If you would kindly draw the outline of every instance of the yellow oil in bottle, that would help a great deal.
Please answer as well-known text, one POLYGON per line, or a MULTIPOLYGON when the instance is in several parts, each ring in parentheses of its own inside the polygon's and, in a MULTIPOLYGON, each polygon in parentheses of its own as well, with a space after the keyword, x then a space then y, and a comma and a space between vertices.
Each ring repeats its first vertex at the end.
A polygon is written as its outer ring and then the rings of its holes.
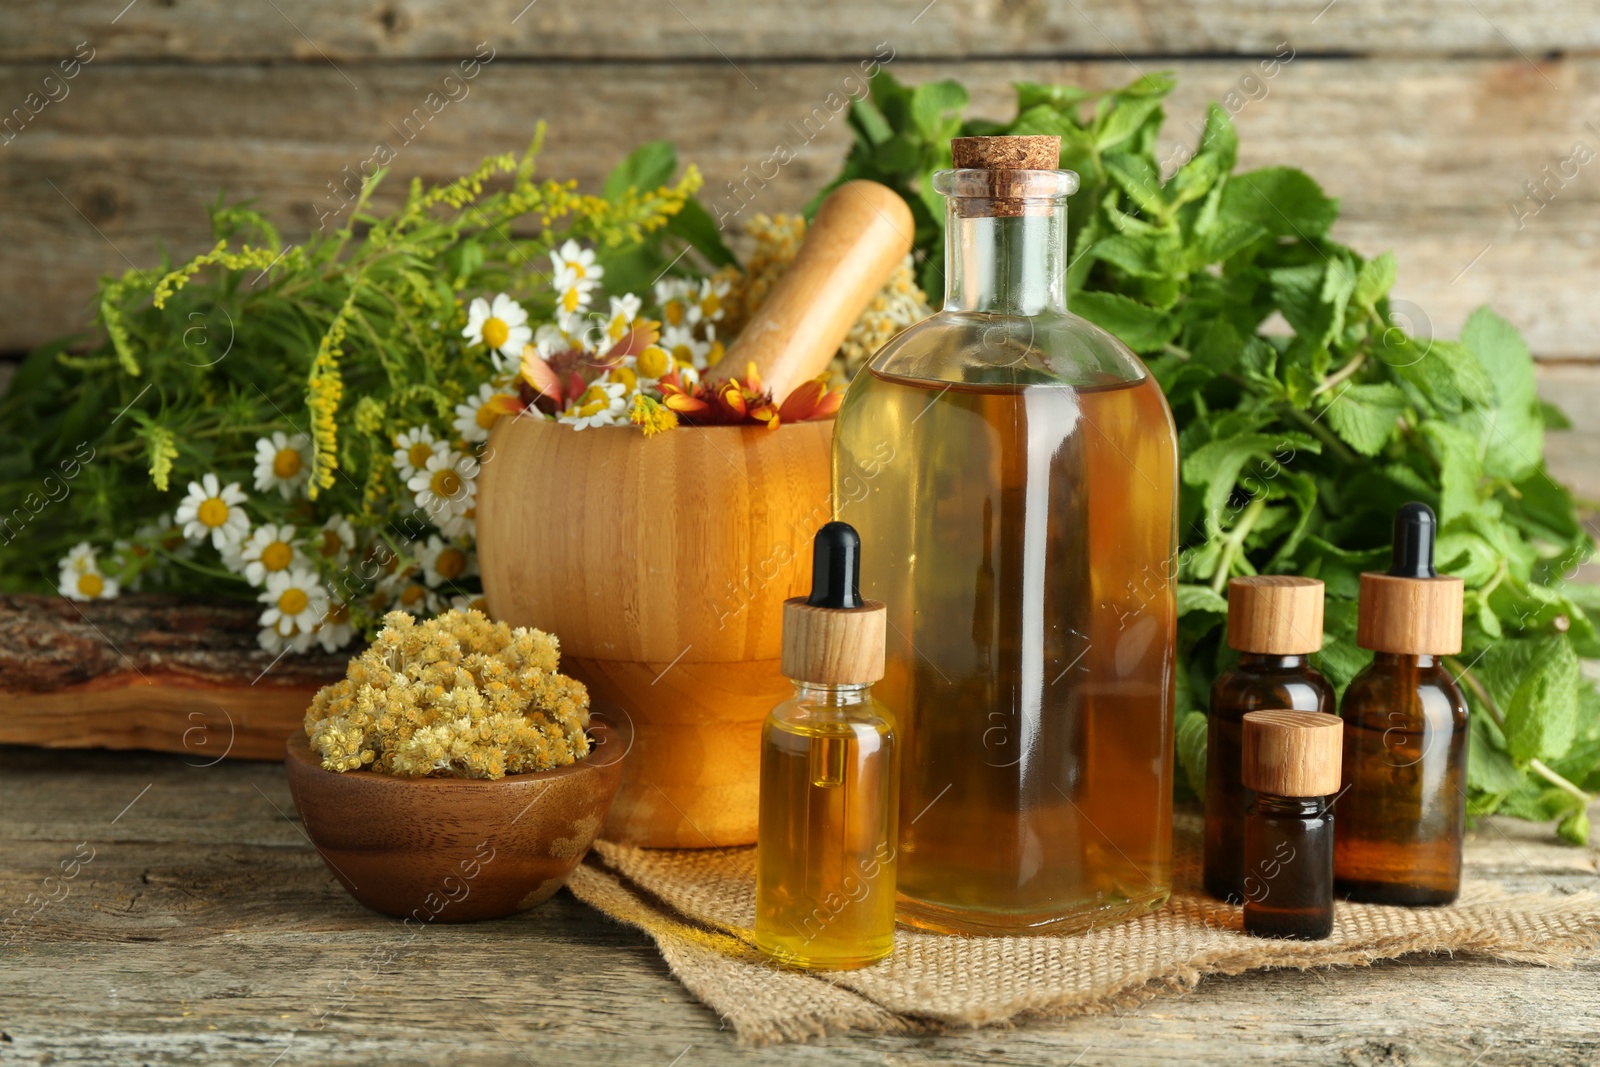
POLYGON ((1075 386, 1060 382, 1001 384, 926 380, 881 373, 876 364, 856 377, 836 429, 834 480, 838 517, 862 531, 862 551, 874 561, 861 591, 887 605, 888 664, 876 692, 896 712, 903 760, 898 849, 899 921, 930 929, 964 933, 1066 932, 1148 911, 1165 903, 1170 888, 1171 750, 1175 466, 1170 416, 1153 378, 1075 386))
POLYGON ((863 966, 887 957, 892 950, 895 915, 896 764, 891 720, 883 707, 860 687, 800 687, 797 697, 774 710, 763 730, 755 939, 760 950, 776 963, 806 969, 843 969, 863 966), (842 709, 834 698, 839 688, 858 688, 842 709))

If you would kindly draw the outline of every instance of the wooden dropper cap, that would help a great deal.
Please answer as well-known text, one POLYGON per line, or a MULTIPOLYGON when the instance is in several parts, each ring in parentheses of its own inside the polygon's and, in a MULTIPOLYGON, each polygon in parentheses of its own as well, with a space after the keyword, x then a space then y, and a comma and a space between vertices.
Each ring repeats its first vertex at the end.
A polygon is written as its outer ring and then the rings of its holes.
POLYGON ((882 602, 861 599, 859 590, 860 538, 854 528, 844 522, 830 522, 821 528, 814 539, 813 584, 810 596, 792 598, 784 601, 781 670, 785 676, 797 681, 823 685, 870 684, 884 677, 885 664, 886 610, 882 602))
POLYGON ((1282 655, 1308 654, 1319 651, 1322 645, 1324 614, 1324 584, 1317 579, 1283 575, 1259 575, 1233 578, 1228 584, 1227 644, 1240 652, 1282 655))
POLYGON ((1464 598, 1464 584, 1461 578, 1438 575, 1433 564, 1437 525, 1435 514, 1426 504, 1413 502, 1400 507, 1395 516, 1391 567, 1387 573, 1366 572, 1360 576, 1357 645, 1371 651, 1398 654, 1452 655, 1461 652, 1464 598))
POLYGON ((1336 716, 1322 713, 1284 710, 1246 712, 1243 718, 1241 770, 1243 785, 1260 793, 1290 797, 1317 797, 1331 795, 1339 791, 1341 776, 1343 720, 1336 716))

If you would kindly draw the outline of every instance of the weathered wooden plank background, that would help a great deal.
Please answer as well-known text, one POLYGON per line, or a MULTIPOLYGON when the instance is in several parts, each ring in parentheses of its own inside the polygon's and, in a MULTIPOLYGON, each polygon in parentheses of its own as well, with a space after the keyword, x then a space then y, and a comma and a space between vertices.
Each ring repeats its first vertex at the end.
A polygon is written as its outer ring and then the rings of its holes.
POLYGON ((551 122, 545 169, 590 184, 639 140, 666 135, 706 172, 711 197, 782 141, 800 150, 749 210, 795 209, 837 166, 849 136, 837 118, 801 147, 795 129, 875 51, 904 79, 956 76, 974 89, 974 113, 1009 115, 1010 80, 1067 80, 1106 86, 1154 69, 1176 69, 1181 84, 1170 105, 1169 143, 1190 142, 1206 101, 1233 95, 1246 165, 1290 162, 1306 167, 1345 203, 1340 235, 1370 253, 1393 248, 1401 260, 1399 292, 1436 333, 1452 333, 1472 307, 1488 301, 1518 322, 1543 358, 1600 358, 1600 306, 1590 292, 1600 273, 1600 167, 1576 160, 1600 149, 1600 20, 1587 0, 1426 0, 1401 6, 1370 0, 1181 0, 1156 6, 1115 0, 910 0, 887 3, 616 2, 386 0, 334 5, 298 0, 237 4, 191 0, 11 0, 0 17, 0 119, 37 93, 60 97, 0 137, 0 351, 16 351, 82 324, 96 274, 151 263, 162 247, 184 256, 207 245, 204 207, 217 193, 256 198, 294 234, 314 226, 330 182, 371 154, 463 58, 493 52, 477 79, 398 152, 396 176, 450 177, 489 153, 522 147, 539 117, 551 122), (91 57, 71 80, 44 80, 75 54, 91 57), (1259 60, 1292 51, 1293 58, 1265 79, 1259 60))

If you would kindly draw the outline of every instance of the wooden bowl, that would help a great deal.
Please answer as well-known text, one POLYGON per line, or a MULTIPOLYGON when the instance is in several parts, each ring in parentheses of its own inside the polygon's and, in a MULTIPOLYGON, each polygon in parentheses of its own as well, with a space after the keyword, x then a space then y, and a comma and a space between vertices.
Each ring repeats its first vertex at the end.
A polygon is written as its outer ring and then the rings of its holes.
POLYGON ((636 737, 604 837, 652 847, 700 847, 748 844, 756 838, 760 727, 767 712, 792 691, 779 670, 782 601, 809 589, 812 535, 831 515, 829 456, 832 420, 763 427, 682 427, 648 438, 633 426, 575 430, 544 419, 501 417, 491 436, 479 481, 477 522, 480 568, 490 616, 516 626, 533 626, 560 635, 563 668, 589 685, 597 706, 616 705, 632 722, 636 737))
POLYGON ((331 772, 322 768, 302 729, 288 740, 285 762, 291 792, 310 839, 331 871, 357 901, 377 911, 423 922, 460 922, 500 917, 535 906, 552 896, 588 851, 608 813, 619 785, 627 731, 593 719, 589 731, 594 744, 588 757, 566 767, 498 779, 402 778, 365 771, 331 772))

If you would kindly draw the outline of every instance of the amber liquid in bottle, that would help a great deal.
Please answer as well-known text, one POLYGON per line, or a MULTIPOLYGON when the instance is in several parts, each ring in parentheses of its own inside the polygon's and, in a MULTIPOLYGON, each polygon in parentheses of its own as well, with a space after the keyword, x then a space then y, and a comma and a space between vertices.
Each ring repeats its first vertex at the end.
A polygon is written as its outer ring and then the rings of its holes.
POLYGON ((1264 709, 1281 709, 1338 714, 1334 689, 1324 676, 1309 665, 1309 655, 1277 655, 1241 652, 1237 667, 1218 676, 1212 687, 1208 725, 1204 838, 1204 888, 1210 896, 1237 904, 1245 899, 1244 827, 1246 810, 1255 796, 1241 781, 1242 718, 1247 712, 1264 709))
POLYGON ((837 429, 836 453, 868 462, 860 499, 843 498, 840 516, 873 534, 870 596, 889 604, 888 669, 878 691, 899 714, 904 734, 899 877, 902 921, 942 931, 985 932, 1074 929, 1160 906, 1170 885, 1170 668, 1164 655, 1175 617, 1169 572, 1174 484, 1163 441, 1145 430, 1169 419, 1154 379, 1082 389, 1053 384, 996 387, 899 378, 874 371, 851 387, 858 418, 837 429))
POLYGON ((1360 902, 1402 905, 1442 905, 1454 902, 1459 892, 1465 813, 1467 709, 1461 692, 1436 656, 1381 653, 1347 687, 1340 712, 1345 723, 1342 793, 1336 805, 1338 824, 1335 849, 1336 892, 1342 897, 1360 902))
POLYGON ((902 744, 898 865, 900 922, 928 929, 967 934, 1065 933, 1159 908, 1170 894, 1175 562, 1176 441, 1170 412, 1155 380, 1127 347, 1067 309, 1066 196, 1076 184, 1068 171, 963 169, 936 174, 934 186, 948 197, 944 309, 891 340, 853 380, 835 425, 833 483, 836 514, 859 528, 872 568, 862 593, 887 605, 887 663, 878 692, 895 713, 902 744))
POLYGON ((861 686, 798 686, 795 698, 774 711, 763 728, 755 942, 764 955, 782 965, 818 970, 855 968, 881 960, 892 952, 895 917, 897 785, 892 716, 861 686))
POLYGON ((1256 936, 1302 940, 1324 939, 1332 932, 1334 899, 1333 875, 1334 813, 1325 797, 1305 798, 1255 794, 1243 826, 1243 923, 1245 932, 1256 936))

